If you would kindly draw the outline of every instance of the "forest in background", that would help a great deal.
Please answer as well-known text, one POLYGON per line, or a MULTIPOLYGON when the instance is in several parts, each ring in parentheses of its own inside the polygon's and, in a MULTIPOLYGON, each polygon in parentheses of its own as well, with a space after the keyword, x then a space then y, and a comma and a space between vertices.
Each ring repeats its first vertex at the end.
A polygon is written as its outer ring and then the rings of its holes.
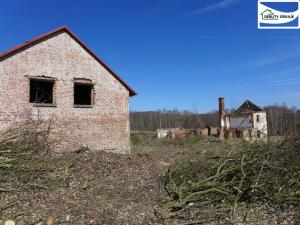
MULTIPOLYGON (((139 112, 135 111, 130 113, 131 125, 131 130, 136 131, 153 131, 160 128, 183 128, 190 129, 203 128, 208 125, 214 127, 218 127, 218 111, 215 111, 203 114, 200 114, 196 112, 192 112, 187 110, 181 111, 175 109, 173 110, 161 110, 155 111, 139 112)), ((270 135, 287 135, 296 132, 300 132, 300 110, 295 107, 288 108, 285 104, 280 105, 276 104, 262 108, 267 112, 268 129, 270 135)), ((226 112, 229 113, 235 111, 232 109, 227 109, 226 112)))

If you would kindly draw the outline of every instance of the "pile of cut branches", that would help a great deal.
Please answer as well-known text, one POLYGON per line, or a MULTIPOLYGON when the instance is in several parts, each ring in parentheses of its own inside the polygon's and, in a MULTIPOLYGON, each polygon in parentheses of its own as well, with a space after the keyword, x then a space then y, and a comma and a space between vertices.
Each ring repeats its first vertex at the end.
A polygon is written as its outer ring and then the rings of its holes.
MULTIPOLYGON (((37 166, 40 161, 42 165, 42 160, 35 160, 41 157, 47 155, 55 142, 50 137, 53 131, 55 120, 53 119, 48 120, 47 122, 39 119, 35 120, 29 118, 21 124, 13 124, 10 129, 5 132, 1 133, 0 138, 0 192, 4 192, 16 189, 12 188, 10 182, 14 181, 17 185, 20 180, 19 178, 22 176, 26 176, 26 170, 25 166, 30 165, 31 166, 37 166)), ((33 171, 31 171, 31 178, 34 179, 33 171)), ((16 186, 24 186, 20 182, 20 184, 16 186)))
MULTIPOLYGON (((166 187, 171 197, 171 208, 178 214, 183 211, 187 211, 191 206, 196 207, 205 207, 210 217, 222 217, 233 218, 237 208, 241 205, 248 206, 252 204, 259 206, 274 208, 281 208, 299 205, 300 197, 300 136, 297 135, 289 137, 280 143, 249 143, 243 142, 234 149, 229 149, 225 151, 220 151, 222 154, 207 153, 196 156, 191 153, 191 157, 183 163, 170 168, 166 176, 166 187)), ((202 214, 205 214, 202 209, 202 214)))

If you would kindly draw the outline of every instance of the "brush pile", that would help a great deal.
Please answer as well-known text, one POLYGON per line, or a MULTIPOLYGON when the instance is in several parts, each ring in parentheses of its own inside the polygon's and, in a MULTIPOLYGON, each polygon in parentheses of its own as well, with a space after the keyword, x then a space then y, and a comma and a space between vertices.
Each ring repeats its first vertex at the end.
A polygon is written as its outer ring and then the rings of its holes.
POLYGON ((45 157, 49 152, 54 142, 49 139, 52 133, 54 124, 54 120, 50 120, 46 122, 41 120, 32 120, 30 117, 25 123, 14 125, 6 132, 1 134, 0 139, 0 192, 4 192, 15 191, 25 187, 36 179, 38 175, 45 172, 44 164, 42 160, 35 160, 38 158, 45 157))
MULTIPOLYGON (((173 210, 173 217, 179 217, 185 214, 185 216, 196 218, 201 222, 204 218, 213 220, 226 218, 231 221, 233 221, 237 211, 241 206, 246 209, 254 205, 263 208, 281 209, 295 207, 299 206, 300 198, 300 136, 296 135, 288 138, 283 141, 271 144, 265 143, 241 143, 230 148, 225 151, 224 150, 213 153, 203 152, 193 152, 188 155, 186 160, 178 165, 171 167, 166 175, 166 187, 171 197, 170 203, 173 210)), ((249 212, 246 210, 242 216, 245 221, 249 212)))

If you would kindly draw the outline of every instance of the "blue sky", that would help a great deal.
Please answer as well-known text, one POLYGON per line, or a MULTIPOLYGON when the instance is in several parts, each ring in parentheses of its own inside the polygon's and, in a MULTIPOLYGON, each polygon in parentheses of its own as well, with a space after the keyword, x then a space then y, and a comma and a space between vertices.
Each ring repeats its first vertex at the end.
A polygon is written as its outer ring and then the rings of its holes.
POLYGON ((62 25, 67 25, 86 43, 130 84, 140 94, 131 99, 131 110, 142 111, 160 109, 185 109, 201 112, 211 111, 217 108, 217 98, 221 96, 225 97, 227 107, 236 107, 246 99, 250 99, 261 106, 276 103, 280 104, 284 102, 289 106, 300 107, 300 30, 257 30, 257 0, 114 0, 11 0, 1 2, 0 11, 0 53, 25 41, 62 25))

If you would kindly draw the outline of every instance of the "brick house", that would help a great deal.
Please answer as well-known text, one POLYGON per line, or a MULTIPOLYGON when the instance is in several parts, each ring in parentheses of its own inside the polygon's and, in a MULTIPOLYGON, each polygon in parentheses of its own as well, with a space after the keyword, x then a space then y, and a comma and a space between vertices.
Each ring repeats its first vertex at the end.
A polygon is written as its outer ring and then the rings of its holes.
POLYGON ((34 117, 48 119, 54 116, 58 119, 56 123, 65 138, 57 148, 58 151, 70 151, 86 145, 93 150, 104 150, 122 153, 130 153, 130 147, 129 97, 136 95, 135 91, 131 88, 105 63, 98 57, 73 33, 66 27, 61 27, 20 45, 15 48, 0 54, 0 131, 6 131, 15 121, 22 122, 29 112, 34 117))

